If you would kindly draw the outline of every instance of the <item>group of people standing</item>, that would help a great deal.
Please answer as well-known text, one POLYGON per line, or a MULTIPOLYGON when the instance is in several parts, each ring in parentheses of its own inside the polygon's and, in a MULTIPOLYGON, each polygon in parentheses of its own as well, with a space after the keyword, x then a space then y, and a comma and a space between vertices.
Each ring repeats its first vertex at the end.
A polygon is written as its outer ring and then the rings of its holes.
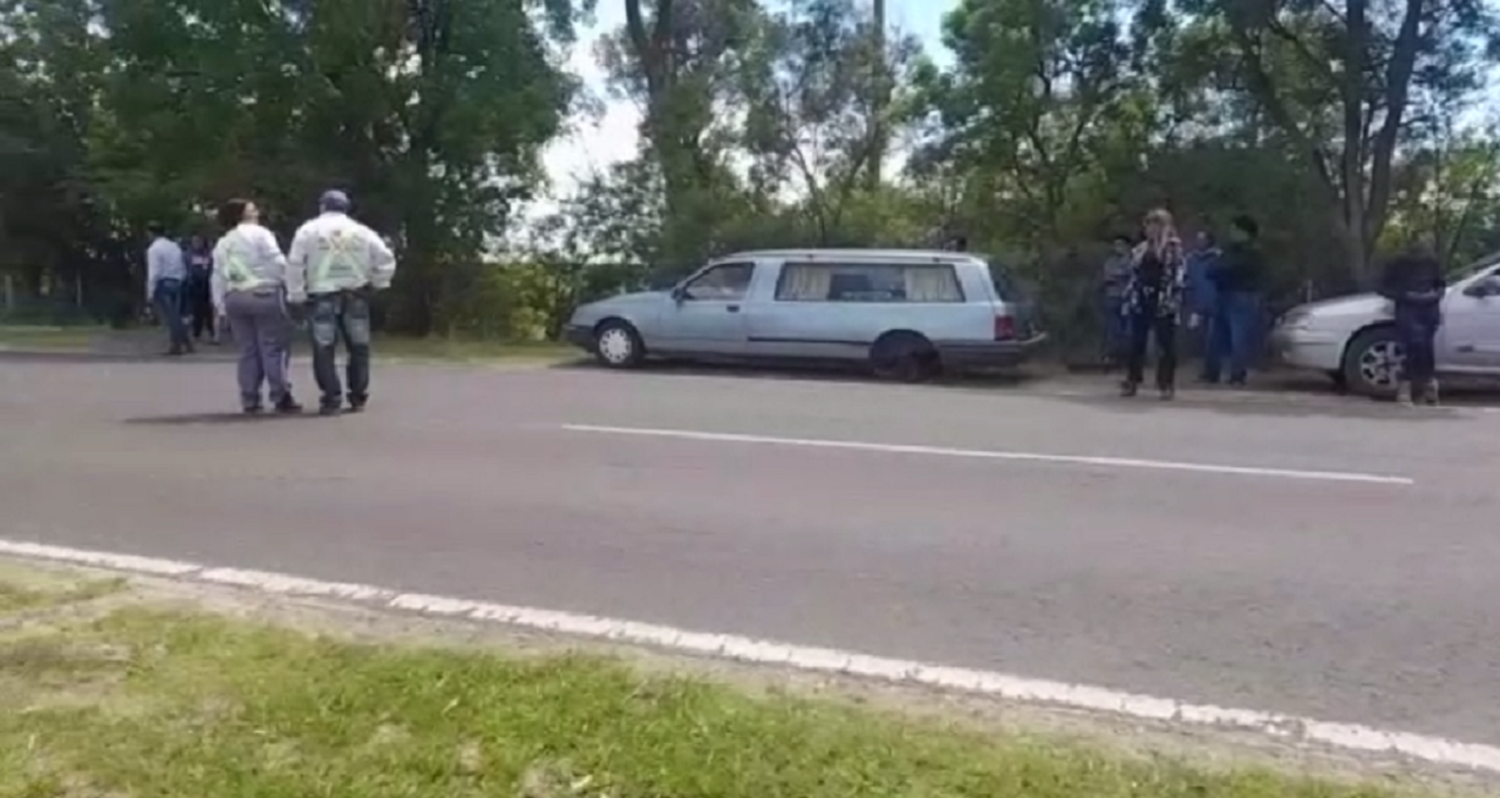
POLYGON ((167 328, 169 339, 168 355, 179 356, 195 351, 195 344, 207 336, 211 344, 219 342, 219 325, 211 300, 210 277, 212 270, 212 256, 206 241, 200 236, 192 236, 185 247, 170 238, 162 225, 152 224, 149 229, 152 241, 147 250, 146 302, 167 328))
POLYGON ((170 356, 194 351, 185 314, 197 336, 227 328, 239 350, 237 377, 242 411, 253 414, 264 412, 267 397, 274 412, 289 414, 304 410, 293 395, 288 362, 295 331, 306 322, 311 328, 314 379, 321 393, 319 411, 326 415, 363 409, 368 401, 370 373, 370 293, 390 287, 397 265, 391 248, 377 233, 349 216, 350 201, 342 191, 328 191, 320 199, 318 216, 299 227, 285 255, 273 233, 261 223, 260 210, 252 200, 234 199, 221 206, 217 219, 224 232, 211 251, 191 243, 186 254, 158 224, 152 227, 153 240, 147 251, 147 296, 168 331, 170 356), (340 382, 335 352, 341 340, 347 352, 346 385, 340 382))
POLYGON ((1135 397, 1144 381, 1145 362, 1153 338, 1156 350, 1155 384, 1162 400, 1175 398, 1179 352, 1179 327, 1184 324, 1203 338, 1204 362, 1199 382, 1217 384, 1226 379, 1232 385, 1244 385, 1257 348, 1265 274, 1257 224, 1253 218, 1239 215, 1231 221, 1228 246, 1220 248, 1212 231, 1200 230, 1190 251, 1183 243, 1169 211, 1156 208, 1144 217, 1140 238, 1122 235, 1113 240, 1114 252, 1103 268, 1104 322, 1107 362, 1126 368, 1120 394, 1135 397))

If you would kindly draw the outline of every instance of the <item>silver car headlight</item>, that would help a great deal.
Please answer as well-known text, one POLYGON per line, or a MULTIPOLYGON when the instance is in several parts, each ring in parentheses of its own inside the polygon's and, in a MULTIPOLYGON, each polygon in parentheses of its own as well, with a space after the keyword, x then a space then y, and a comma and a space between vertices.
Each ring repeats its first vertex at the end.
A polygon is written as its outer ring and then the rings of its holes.
POLYGON ((1275 327, 1284 330, 1306 330, 1312 328, 1313 315, 1310 311, 1294 309, 1282 315, 1277 321, 1275 327))

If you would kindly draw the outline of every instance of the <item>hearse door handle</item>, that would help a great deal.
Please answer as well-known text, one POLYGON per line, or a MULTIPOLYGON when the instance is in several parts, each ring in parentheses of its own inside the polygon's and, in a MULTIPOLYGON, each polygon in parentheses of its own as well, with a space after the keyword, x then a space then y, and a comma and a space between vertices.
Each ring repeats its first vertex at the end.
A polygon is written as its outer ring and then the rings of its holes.
POLYGON ((731 304, 726 307, 727 312, 734 313, 740 312, 741 306, 737 304, 731 304))

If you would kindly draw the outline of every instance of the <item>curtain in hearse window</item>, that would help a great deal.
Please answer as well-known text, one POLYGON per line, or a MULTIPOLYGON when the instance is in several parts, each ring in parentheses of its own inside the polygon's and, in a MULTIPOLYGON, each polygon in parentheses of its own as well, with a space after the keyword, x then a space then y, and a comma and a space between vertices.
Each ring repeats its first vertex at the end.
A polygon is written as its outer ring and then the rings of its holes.
POLYGON ((889 264, 789 263, 784 266, 778 283, 775 297, 778 301, 951 303, 965 301, 953 267, 945 264, 889 264))

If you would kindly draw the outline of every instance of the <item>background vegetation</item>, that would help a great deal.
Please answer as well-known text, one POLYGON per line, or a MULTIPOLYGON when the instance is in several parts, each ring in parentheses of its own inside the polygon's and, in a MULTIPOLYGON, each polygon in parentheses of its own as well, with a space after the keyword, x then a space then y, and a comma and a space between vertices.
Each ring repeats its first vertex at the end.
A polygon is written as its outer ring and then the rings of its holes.
POLYGON ((287 236, 325 186, 349 188, 364 219, 397 242, 404 271, 382 314, 390 330, 506 338, 547 336, 575 301, 688 270, 715 254, 756 245, 925 245, 944 232, 963 231, 974 249, 1001 254, 1038 287, 1063 337, 1088 336, 1090 286, 1107 241, 1155 203, 1170 206, 1187 227, 1219 227, 1236 212, 1260 218, 1275 267, 1274 305, 1367 285, 1380 257, 1408 235, 1430 235, 1455 266, 1500 247, 1500 149, 1485 100, 1496 22, 1483 0, 961 0, 943 19, 943 59, 885 23, 883 1, 623 0, 626 24, 595 47, 611 93, 643 109, 640 152, 586 181, 551 219, 523 225, 520 210, 542 187, 539 153, 598 100, 560 66, 590 8, 562 0, 0 0, 0 265, 10 320, 132 319, 138 300, 146 222, 211 233, 207 211, 234 194, 261 199, 277 232, 287 236))

